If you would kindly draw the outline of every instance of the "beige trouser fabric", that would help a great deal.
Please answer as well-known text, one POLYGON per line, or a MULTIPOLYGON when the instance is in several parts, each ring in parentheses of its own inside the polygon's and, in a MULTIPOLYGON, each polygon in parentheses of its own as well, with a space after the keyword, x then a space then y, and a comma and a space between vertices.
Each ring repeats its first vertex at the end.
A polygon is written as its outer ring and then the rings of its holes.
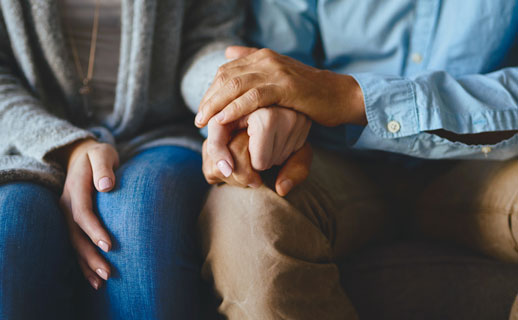
POLYGON ((443 239, 463 244, 505 261, 518 262, 515 239, 511 230, 518 226, 517 201, 518 161, 498 162, 449 162, 412 171, 386 163, 360 163, 326 151, 316 150, 309 178, 285 198, 281 198, 267 185, 257 189, 245 189, 225 185, 212 188, 199 220, 199 232, 205 261, 202 270, 203 277, 213 282, 216 293, 222 300, 218 311, 230 319, 357 319, 357 314, 340 284, 336 261, 371 241, 391 235, 395 227, 407 224, 412 229, 425 236, 443 239))
POLYGON ((514 303, 512 307, 511 312, 509 319, 510 320, 518 320, 518 295, 515 299, 514 303))

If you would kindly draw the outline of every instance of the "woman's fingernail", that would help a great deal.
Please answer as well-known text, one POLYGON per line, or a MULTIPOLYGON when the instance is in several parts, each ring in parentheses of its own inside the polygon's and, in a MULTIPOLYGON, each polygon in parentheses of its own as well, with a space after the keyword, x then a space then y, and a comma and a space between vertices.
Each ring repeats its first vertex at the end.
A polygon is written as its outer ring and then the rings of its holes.
POLYGON ((203 112, 201 111, 200 110, 196 116, 195 121, 197 124, 201 124, 203 119, 203 112))
POLYGON ((224 160, 220 160, 217 164, 217 166, 221 172, 225 177, 229 177, 232 173, 232 168, 227 161, 224 160))
POLYGON ((103 251, 108 252, 110 248, 109 247, 108 243, 104 242, 106 241, 100 240, 98 243, 98 247, 100 247, 103 251))
POLYGON ((287 194, 293 187, 293 182, 289 179, 284 179, 280 184, 280 186, 283 192, 285 192, 287 194))
POLYGON ((100 191, 110 189, 113 185, 113 184, 112 180, 108 177, 104 177, 99 180, 99 188, 102 190, 100 191))
POLYGON ((219 123, 223 122, 225 118, 225 114, 223 110, 222 112, 218 113, 215 117, 217 122, 219 123))
POLYGON ((94 277, 92 276, 88 278, 88 280, 92 287, 96 290, 100 289, 99 288, 99 285, 98 280, 94 277))
POLYGON ((96 272, 99 276, 105 280, 108 280, 108 273, 104 270, 100 268, 96 270, 96 272))

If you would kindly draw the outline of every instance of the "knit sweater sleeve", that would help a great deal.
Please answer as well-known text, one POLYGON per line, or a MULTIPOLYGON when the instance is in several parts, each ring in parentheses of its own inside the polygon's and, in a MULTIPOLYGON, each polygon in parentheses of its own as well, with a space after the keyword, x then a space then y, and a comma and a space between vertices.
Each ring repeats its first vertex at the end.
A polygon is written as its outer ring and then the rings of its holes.
POLYGON ((245 10, 247 1, 237 0, 195 0, 188 2, 185 24, 183 28, 184 32, 182 47, 182 76, 181 87, 184 100, 191 111, 196 112, 200 101, 213 79, 218 67, 226 62, 223 51, 230 45, 243 45, 242 34, 244 27, 245 10))
POLYGON ((61 147, 83 138, 94 137, 91 133, 76 127, 67 121, 51 114, 46 109, 43 103, 39 100, 35 91, 31 89, 17 65, 29 56, 24 52, 16 52, 17 60, 12 49, 11 41, 25 41, 25 37, 19 35, 20 30, 11 29, 7 28, 3 18, 0 18, 0 139, 0 152, 9 155, 18 155, 31 158, 38 162, 43 163, 49 161, 46 157, 50 152, 61 147))

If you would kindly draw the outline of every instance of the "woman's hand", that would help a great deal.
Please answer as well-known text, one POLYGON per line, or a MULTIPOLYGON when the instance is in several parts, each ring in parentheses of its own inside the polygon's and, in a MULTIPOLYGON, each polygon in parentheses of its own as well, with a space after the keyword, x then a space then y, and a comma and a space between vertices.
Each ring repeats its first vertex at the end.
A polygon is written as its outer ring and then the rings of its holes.
POLYGON ((205 178, 209 184, 227 183, 228 184, 241 187, 250 187, 257 188, 263 184, 260 175, 252 167, 248 149, 248 136, 245 130, 241 130, 233 137, 228 145, 229 155, 233 160, 233 169, 231 173, 226 172, 224 168, 222 171, 221 164, 218 164, 219 160, 220 159, 212 157, 209 151, 210 147, 208 138, 203 144, 202 150, 203 164, 202 168, 205 178))
POLYGON ((97 246, 107 253, 111 248, 111 239, 94 212, 93 205, 93 196, 94 188, 100 192, 109 192, 115 185, 115 177, 114 170, 119 164, 118 152, 110 145, 101 143, 88 139, 79 142, 59 152, 67 168, 67 174, 63 192, 60 201, 61 207, 65 214, 73 246, 77 252, 80 266, 84 275, 95 289, 99 288, 102 283, 102 279, 107 280, 110 275, 110 266, 94 246, 97 246))
MULTIPOLYGON (((241 187, 252 187, 256 188, 262 185, 262 181, 260 175, 253 169, 249 153, 249 138, 246 130, 242 130, 233 137, 228 145, 231 156, 234 160, 234 170, 227 176, 224 175, 217 164, 219 158, 212 158, 208 151, 208 144, 207 139, 203 145, 203 172, 207 181, 211 184, 224 183, 241 187)), ((312 151, 310 145, 306 143, 303 147, 289 157, 281 169, 276 179, 275 188, 277 193, 281 196, 285 196, 297 185, 301 183, 307 178, 312 160, 312 151)))
POLYGON ((234 171, 234 160, 228 146, 233 133, 246 128, 249 138, 246 148, 250 159, 252 168, 258 171, 264 171, 275 165, 281 165, 295 152, 302 148, 307 138, 312 123, 305 115, 289 109, 278 107, 268 107, 259 109, 239 120, 227 125, 221 125, 213 119, 209 120, 208 131, 208 137, 206 143, 206 151, 209 157, 214 160, 223 175, 228 178, 234 171))
MULTIPOLYGON (((306 115, 314 121, 326 126, 334 126, 345 123, 367 124, 362 91, 357 83, 352 77, 314 68, 303 64, 294 59, 279 54, 269 49, 256 50, 249 49, 251 53, 228 63, 220 67, 213 83, 202 100, 196 119, 196 126, 201 127, 205 126, 214 115, 219 124, 228 124, 249 114, 261 107, 276 105, 296 110, 306 115)), ((245 47, 240 51, 247 51, 245 47)))
POLYGON ((255 170, 262 171, 270 169, 274 165, 281 165, 294 153, 304 146, 310 130, 312 122, 305 115, 286 108, 276 107, 260 108, 248 116, 247 122, 248 126, 247 131, 249 138, 249 149, 252 166, 255 170))

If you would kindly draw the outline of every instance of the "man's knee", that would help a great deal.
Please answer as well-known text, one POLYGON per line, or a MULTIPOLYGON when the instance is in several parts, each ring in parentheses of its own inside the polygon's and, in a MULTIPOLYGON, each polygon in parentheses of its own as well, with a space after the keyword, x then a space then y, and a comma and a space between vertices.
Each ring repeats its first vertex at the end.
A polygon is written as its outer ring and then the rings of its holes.
POLYGON ((225 185, 212 188, 199 220, 199 234, 201 238, 204 261, 202 276, 212 279, 217 292, 222 296, 221 311, 230 318, 243 319, 258 317, 270 320, 278 317, 277 311, 281 310, 293 318, 321 318, 310 313, 302 315, 308 310, 304 307, 292 308, 290 301, 307 301, 307 295, 318 295, 313 304, 333 308, 343 304, 346 310, 347 301, 339 285, 337 269, 329 242, 322 230, 295 207, 264 185, 258 189, 242 188, 225 185), (311 279, 304 283, 299 282, 303 279, 311 279))
POLYGON ((453 240, 478 250, 501 260, 518 263, 518 196, 516 185, 518 178, 518 160, 513 160, 504 162, 492 161, 465 161, 452 170, 438 178, 425 192, 420 200, 417 212, 419 226, 425 234, 435 237, 453 240))
POLYGON ((260 249, 266 249, 266 245, 279 245, 278 240, 284 238, 296 237, 298 228, 308 228, 318 230, 315 225, 285 199, 279 196, 271 189, 265 186, 256 189, 235 187, 228 185, 214 186, 210 191, 198 222, 201 237, 204 244, 213 246, 221 240, 221 245, 230 246, 241 246, 246 240, 246 245, 250 250, 255 245, 260 249))

